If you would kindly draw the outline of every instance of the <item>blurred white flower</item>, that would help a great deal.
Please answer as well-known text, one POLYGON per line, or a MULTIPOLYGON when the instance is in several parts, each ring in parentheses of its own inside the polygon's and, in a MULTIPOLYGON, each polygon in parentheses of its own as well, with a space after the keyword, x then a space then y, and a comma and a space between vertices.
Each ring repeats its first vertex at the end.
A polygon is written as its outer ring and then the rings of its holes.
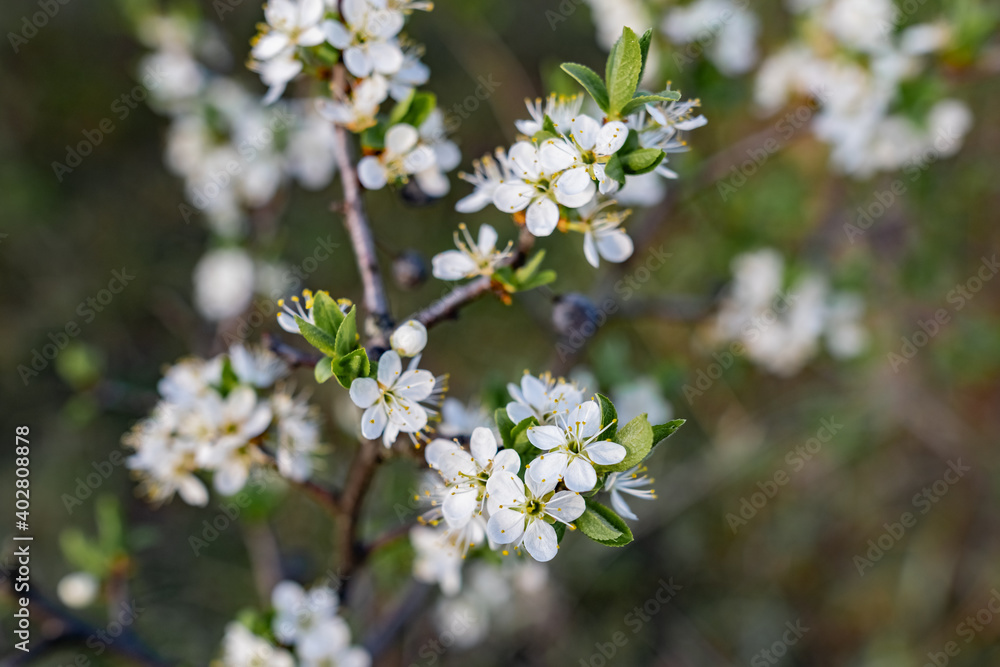
POLYGON ((269 88, 263 104, 271 104, 279 98, 290 81, 302 71, 303 62, 296 58, 296 48, 316 46, 324 42, 324 32, 320 26, 325 10, 323 0, 268 0, 264 7, 266 23, 261 34, 257 37, 251 52, 251 69, 259 72, 264 82, 269 88))
POLYGON ((608 475, 604 483, 603 490, 610 493, 612 507, 619 515, 632 520, 639 520, 621 495, 625 494, 642 499, 656 499, 655 491, 651 488, 643 488, 655 482, 652 478, 645 476, 646 467, 638 465, 625 471, 619 472, 613 472, 608 475))
POLYGON ((427 583, 437 583, 445 595, 452 596, 461 591, 462 579, 463 552, 449 542, 446 531, 425 526, 416 526, 410 530, 410 539, 416 553, 413 566, 415 579, 427 583))
POLYGON ((432 270, 434 277, 443 280, 453 281, 480 275, 491 276, 500 265, 510 257, 513 243, 509 242, 503 251, 496 250, 497 234, 494 228, 487 224, 480 225, 478 239, 474 241, 464 223, 460 223, 459 228, 464 236, 464 242, 459 236, 458 231, 454 235, 454 242, 458 249, 445 251, 432 257, 432 270))
POLYGON ((349 72, 360 79, 366 77, 374 72, 385 75, 393 74, 401 68, 404 62, 403 52, 394 38, 403 27, 404 18, 401 12, 388 8, 385 3, 374 0, 343 0, 339 5, 342 20, 327 20, 322 25, 328 42, 343 52, 343 61, 349 72))
POLYGON ((460 178, 474 185, 474 191, 456 203, 455 210, 462 213, 469 213, 478 211, 492 203, 497 188, 504 182, 512 177, 507 156, 503 149, 497 148, 494 154, 495 158, 487 155, 478 160, 473 161, 474 173, 470 174, 462 172, 458 174, 460 178))
POLYGON ((486 410, 478 403, 466 405, 456 398, 446 398, 442 404, 441 413, 441 421, 437 428, 437 433, 441 436, 447 438, 470 435, 478 427, 483 426, 492 427, 492 421, 486 410))
POLYGON ((282 643, 291 645, 301 641, 312 633, 322 634, 325 629, 322 623, 336 614, 339 604, 336 593, 329 587, 321 586, 306 592, 298 583, 286 580, 277 584, 272 591, 271 600, 275 613, 272 623, 272 629, 276 638, 282 643))
POLYGON ((374 75, 363 80, 351 88, 350 96, 338 100, 320 99, 317 103, 317 108, 321 116, 333 122, 344 126, 354 132, 359 132, 376 124, 375 117, 381 104, 388 96, 389 89, 387 80, 382 75, 374 75))
POLYGON ((519 386, 508 382, 507 391, 514 400, 506 405, 506 411, 509 418, 516 424, 530 417, 535 417, 540 424, 553 423, 558 413, 566 414, 582 402, 583 390, 576 385, 561 378, 555 379, 547 373, 537 377, 525 372, 519 386))
POLYGON ((319 448, 320 435, 319 428, 309 404, 303 399, 297 399, 286 390, 282 389, 271 394, 270 403, 276 425, 277 446, 275 455, 278 471, 287 478, 300 482, 310 478, 313 468, 313 456, 319 448))
POLYGON ((626 383, 617 385, 612 389, 611 398, 618 415, 619 423, 625 424, 641 414, 646 414, 649 422, 654 425, 665 423, 673 418, 673 410, 671 404, 664 398, 659 384, 654 378, 647 376, 642 376, 626 383))
POLYGON ((80 571, 68 574, 61 579, 57 586, 57 594, 61 602, 70 608, 81 609, 91 605, 96 599, 101 583, 92 574, 80 571))
POLYGON ((435 165, 435 157, 432 150, 419 142, 420 137, 416 128, 403 122, 389 128, 385 135, 385 149, 377 156, 365 156, 358 162, 358 177, 364 187, 370 190, 379 190, 387 184, 407 177, 435 165))
POLYGON ((264 639, 254 634, 242 624, 237 622, 232 622, 227 625, 223 645, 223 651, 222 662, 225 667, 295 667, 295 662, 291 654, 283 649, 274 646, 264 639))
POLYGON ((201 258, 195 268, 194 275, 194 300, 199 312, 206 318, 213 321, 218 321, 238 316, 250 305, 254 291, 254 261, 244 250, 237 248, 223 248, 209 251, 201 258))
POLYGON ((758 59, 756 41, 759 30, 759 20, 743 3, 738 4, 730 0, 697 0, 691 4, 672 8, 668 13, 662 25, 663 33, 676 44, 695 44, 705 51, 705 56, 726 76, 735 76, 750 70, 758 59))
POLYGON ((267 388, 273 386, 276 381, 286 376, 289 371, 287 364, 268 349, 259 347, 248 348, 241 344, 234 344, 230 348, 228 353, 233 372, 241 382, 260 388, 267 388))

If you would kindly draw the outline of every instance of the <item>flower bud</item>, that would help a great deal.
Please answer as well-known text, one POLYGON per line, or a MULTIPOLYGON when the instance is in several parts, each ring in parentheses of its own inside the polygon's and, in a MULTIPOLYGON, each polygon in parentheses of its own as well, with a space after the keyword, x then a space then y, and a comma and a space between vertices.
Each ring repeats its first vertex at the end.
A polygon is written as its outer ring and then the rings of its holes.
POLYGON ((428 275, 427 264, 423 256, 418 252, 412 249, 401 252, 393 261, 392 267, 394 279, 399 286, 405 289, 414 289, 426 282, 428 275))
POLYGON ((427 331, 423 324, 414 320, 409 320, 396 329, 390 339, 390 344, 393 350, 402 356, 409 357, 413 357, 421 353, 425 346, 427 341, 427 331))
POLYGON ((57 586, 57 594, 59 598, 66 606, 77 609, 86 607, 93 603, 98 593, 99 583, 93 575, 85 572, 76 572, 67 575, 60 580, 57 586))

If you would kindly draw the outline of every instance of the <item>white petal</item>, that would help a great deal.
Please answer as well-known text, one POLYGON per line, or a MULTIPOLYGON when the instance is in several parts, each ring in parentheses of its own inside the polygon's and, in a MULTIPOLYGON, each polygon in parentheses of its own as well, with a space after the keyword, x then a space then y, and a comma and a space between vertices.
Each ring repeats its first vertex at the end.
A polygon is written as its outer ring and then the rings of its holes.
POLYGON ((523 544, 530 555, 537 561, 545 562, 554 558, 558 550, 558 542, 554 528, 543 520, 535 519, 525 532, 523 544))
POLYGON ((519 142, 513 145, 508 153, 514 177, 520 179, 533 181, 538 179, 540 175, 538 151, 532 143, 528 142, 519 142))
POLYGON ((376 404, 366 409, 362 417, 362 435, 366 438, 372 440, 376 439, 382 434, 387 422, 387 416, 384 407, 380 404, 376 404))
POLYGON ((597 240, 597 249, 601 256, 610 262, 619 263, 624 261, 630 257, 635 249, 631 238, 621 229, 616 230, 598 235, 597 240))
POLYGON ((506 409, 509 418, 516 424, 534 415, 531 409, 521 403, 512 402, 507 404, 506 409))
POLYGON ((379 364, 377 376, 378 382, 387 387, 391 387, 395 383, 401 372, 402 366, 399 355, 395 352, 390 350, 383 353, 379 360, 379 364))
POLYGON ((385 148, 393 154, 402 155, 410 151, 417 143, 419 139, 419 134, 416 128, 411 125, 404 123, 399 123, 391 127, 386 131, 385 138, 385 148))
POLYGON ((248 477, 248 468, 242 462, 236 461, 229 461, 215 472, 213 479, 214 485, 217 491, 222 494, 228 496, 234 495, 240 491, 245 485, 248 477))
POLYGON ((573 409, 567 420, 570 424, 580 424, 578 433, 584 438, 588 438, 595 435, 600 431, 602 419, 602 412, 595 401, 586 401, 573 409))
POLYGON ((595 155, 608 156, 615 154, 622 147, 626 140, 628 135, 628 128, 623 122, 613 121, 605 124, 600 130, 597 135, 594 149, 595 155))
POLYGON ((393 388, 393 392, 396 396, 406 398, 415 401, 420 401, 429 396, 433 390, 435 383, 435 377, 431 372, 424 370, 408 370, 400 376, 393 388))
POLYGON ((355 405, 361 408, 367 408, 371 406, 378 400, 381 395, 377 382, 371 378, 357 378, 352 383, 349 392, 351 398, 355 405))
POLYGON ((399 71, 403 64, 404 60, 404 54, 397 44, 389 42, 373 42, 369 44, 368 52, 373 62, 374 70, 383 74, 390 75, 399 71))
POLYGON ((528 428, 526 434, 529 441, 536 447, 542 450, 548 451, 554 448, 565 446, 567 441, 563 430, 553 425, 543 425, 541 426, 532 426, 528 428))
POLYGON ((528 230, 535 236, 540 237, 548 236, 553 232, 557 225, 559 220, 559 210, 557 205, 551 200, 546 198, 535 201, 528 209, 526 216, 526 222, 528 230))
POLYGON ((407 433, 417 433, 425 427, 428 421, 428 416, 426 410, 414 401, 399 397, 393 404, 387 404, 389 423, 398 426, 400 431, 407 433))
POLYGON ((616 489, 611 492, 611 500, 612 508, 622 517, 632 520, 637 520, 638 518, 631 510, 627 503, 624 500, 622 496, 616 489))
POLYGON ((458 250, 450 250, 435 255, 432 259, 432 272, 435 277, 441 280, 458 280, 478 274, 479 268, 475 261, 467 255, 458 250))
POLYGON ((497 445, 495 437, 490 429, 485 427, 478 427, 473 430, 470 440, 470 449, 473 457, 481 468, 486 468, 489 463, 497 453, 497 445))
POLYGON ((505 449, 498 452, 494 458, 493 471, 503 471, 516 475, 520 468, 521 462, 520 457, 517 452, 512 449, 505 449))
POLYGON ((538 151, 538 159, 543 172, 547 174, 555 174, 579 164, 580 160, 579 154, 576 148, 563 139, 549 139, 544 141, 538 151))
POLYGON ((585 512, 586 506, 584 498, 577 493, 568 491, 561 491, 553 496, 545 505, 545 512, 556 519, 567 523, 575 520, 585 512))
POLYGON ((584 449, 585 454, 595 463, 599 465, 611 465, 619 463, 624 460, 627 454, 627 450, 620 444, 609 441, 599 441, 588 444, 584 449))
MULTIPOLYGON (((525 374, 522 378, 520 385, 520 389, 523 394, 524 402, 536 407, 543 406, 548 402, 546 390, 546 385, 538 378, 529 374, 525 374)), ((517 400, 516 396, 513 397, 517 400)))
MULTIPOLYGON (((529 463, 526 472, 526 479, 531 487, 534 482, 538 492, 548 487, 554 487, 563 476, 565 472, 568 460, 568 455, 561 451, 541 455, 529 463)), ((533 488, 533 493, 537 490, 533 488)))
POLYGON ((487 256, 493 252, 496 246, 498 236, 496 230, 490 225, 484 224, 480 226, 478 235, 477 244, 480 253, 487 256))
POLYGON ((278 31, 271 31, 260 38, 251 50, 252 57, 258 60, 269 60, 273 58, 290 45, 290 41, 286 33, 278 31))
POLYGON ((298 607, 301 605, 305 595, 301 586, 297 582, 285 580, 281 582, 274 587, 271 596, 272 605, 278 612, 296 612, 298 607))
POLYGON ((574 195, 585 191, 589 188, 593 188, 593 181, 586 167, 581 166, 567 170, 555 180, 555 191, 557 195, 574 195))
POLYGON ((462 528, 471 519, 478 506, 476 489, 464 489, 451 491, 446 497, 442 505, 442 516, 451 528, 462 528))
POLYGON ((491 515, 499 511, 521 503, 525 502, 524 484, 512 471, 496 470, 487 481, 487 507, 491 515))
POLYGON ((182 499, 190 505, 194 506, 203 507, 208 503, 209 497, 208 492, 204 484, 194 475, 189 474, 181 477, 176 481, 177 490, 182 499))
POLYGON ((387 421, 386 423, 384 432, 382 436, 382 441, 384 448, 391 449, 397 438, 400 432, 400 429, 398 425, 394 424, 390 421, 387 421))
POLYGON ((600 260, 593 234, 592 232, 588 231, 584 235, 584 252, 587 262, 595 268, 598 268, 600 264, 600 260))
POLYGON ((574 139, 584 150, 592 150, 601 127, 598 121, 589 116, 581 114, 574 118, 571 124, 571 132, 574 139))
POLYGON ((373 156, 365 156, 360 161, 358 165, 358 177, 361 183, 366 189, 373 190, 378 190, 386 185, 387 179, 385 171, 381 163, 377 157, 373 156))
POLYGON ((300 333, 298 325, 294 318, 289 314, 282 312, 277 315, 277 320, 282 329, 291 333, 300 333))
POLYGON ((566 485, 570 490, 580 492, 587 492, 593 489, 596 484, 597 480, 596 472, 590 462, 581 457, 576 457, 567 467, 564 476, 564 481, 566 485))
POLYGON ((366 77, 372 73, 373 69, 373 62, 366 49, 356 46, 352 46, 343 51, 343 62, 350 73, 357 77, 362 78, 366 77))
POLYGON ((462 213, 471 213, 479 211, 492 202, 492 198, 482 191, 476 190, 471 194, 464 197, 455 204, 455 211, 462 213))
POLYGON ((514 181, 514 182, 502 184, 496 190, 493 196, 493 202, 497 209, 506 213, 512 213, 520 211, 527 207, 531 202, 536 193, 535 188, 521 181, 514 181))
POLYGON ((323 28, 327 41, 336 48, 342 50, 346 48, 353 40, 353 35, 341 22, 334 20, 330 20, 323 23, 323 28))
POLYGON ((525 515, 519 512, 507 509, 501 509, 492 513, 487 524, 487 536, 494 542, 500 544, 507 544, 518 541, 524 533, 524 527, 525 515))
MULTIPOLYGON (((556 200, 561 204, 569 208, 579 208, 591 202, 598 189, 592 179, 588 178, 584 185, 583 189, 578 192, 570 192, 568 189, 561 187, 555 189, 556 200)), ((582 181, 574 180, 573 183, 575 188, 582 181)), ((578 179, 575 175, 573 179, 578 179)))
POLYGON ((322 28, 318 25, 305 29, 298 37, 297 42, 299 46, 305 46, 307 47, 319 45, 325 41, 325 34, 322 28))

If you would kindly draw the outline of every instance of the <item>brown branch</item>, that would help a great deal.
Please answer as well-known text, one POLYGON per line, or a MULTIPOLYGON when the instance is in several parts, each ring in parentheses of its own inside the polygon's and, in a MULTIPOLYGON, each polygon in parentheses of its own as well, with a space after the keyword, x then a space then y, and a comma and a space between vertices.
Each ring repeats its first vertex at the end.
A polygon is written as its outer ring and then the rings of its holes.
POLYGON ((419 524, 415 521, 409 521, 400 524, 387 531, 366 544, 362 545, 362 554, 365 559, 373 553, 403 537, 407 536, 412 528, 419 524))
MULTIPOLYGON (((336 492, 325 488, 310 480, 297 481, 282 477, 290 484, 302 490, 336 519, 342 510, 342 501, 336 492)), ((260 458, 271 468, 277 471, 277 463, 274 453, 259 444, 257 448, 260 453, 260 458)))
MULTIPOLYGON (((364 305, 369 317, 366 329, 370 349, 387 347, 389 334, 393 324, 384 283, 379 269, 373 235, 364 210, 360 184, 349 145, 348 130, 340 125, 335 125, 333 150, 340 176, 343 193, 343 203, 344 223, 353 247, 363 288, 364 305)), ((335 93, 346 94, 346 71, 342 65, 336 65, 333 84, 335 93)))
POLYGON ((312 368, 322 357, 318 354, 302 351, 285 343, 278 337, 269 333, 263 333, 262 340, 265 346, 293 368, 305 367, 312 368))
POLYGON ((356 569, 363 561, 366 555, 366 551, 357 536, 358 524, 364 499, 371 484, 376 469, 380 461, 380 451, 381 445, 379 441, 362 440, 360 449, 351 464, 347 477, 346 485, 341 495, 340 510, 338 517, 337 542, 339 552, 340 572, 343 578, 348 581, 356 569))

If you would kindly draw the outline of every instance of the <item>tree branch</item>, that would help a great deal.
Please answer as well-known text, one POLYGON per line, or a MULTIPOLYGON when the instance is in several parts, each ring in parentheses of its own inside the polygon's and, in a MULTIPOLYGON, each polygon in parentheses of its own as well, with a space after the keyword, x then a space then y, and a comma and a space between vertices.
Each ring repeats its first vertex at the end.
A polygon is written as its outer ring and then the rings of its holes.
MULTIPOLYGON (((340 125, 335 125, 333 150, 342 185, 344 222, 353 247, 363 288, 364 305, 369 317, 366 329, 370 349, 387 347, 389 334, 393 324, 384 283, 379 269, 373 235, 364 210, 360 185, 349 145, 348 130, 340 125)), ((346 72, 341 64, 335 67, 333 85, 335 92, 346 95, 346 72)))
POLYGON ((352 462, 348 472, 346 484, 341 497, 337 536, 337 543, 339 551, 340 572, 345 581, 349 581, 355 570, 363 561, 367 552, 356 536, 363 502, 371 483, 380 460, 380 442, 376 441, 362 440, 360 449, 352 462))

